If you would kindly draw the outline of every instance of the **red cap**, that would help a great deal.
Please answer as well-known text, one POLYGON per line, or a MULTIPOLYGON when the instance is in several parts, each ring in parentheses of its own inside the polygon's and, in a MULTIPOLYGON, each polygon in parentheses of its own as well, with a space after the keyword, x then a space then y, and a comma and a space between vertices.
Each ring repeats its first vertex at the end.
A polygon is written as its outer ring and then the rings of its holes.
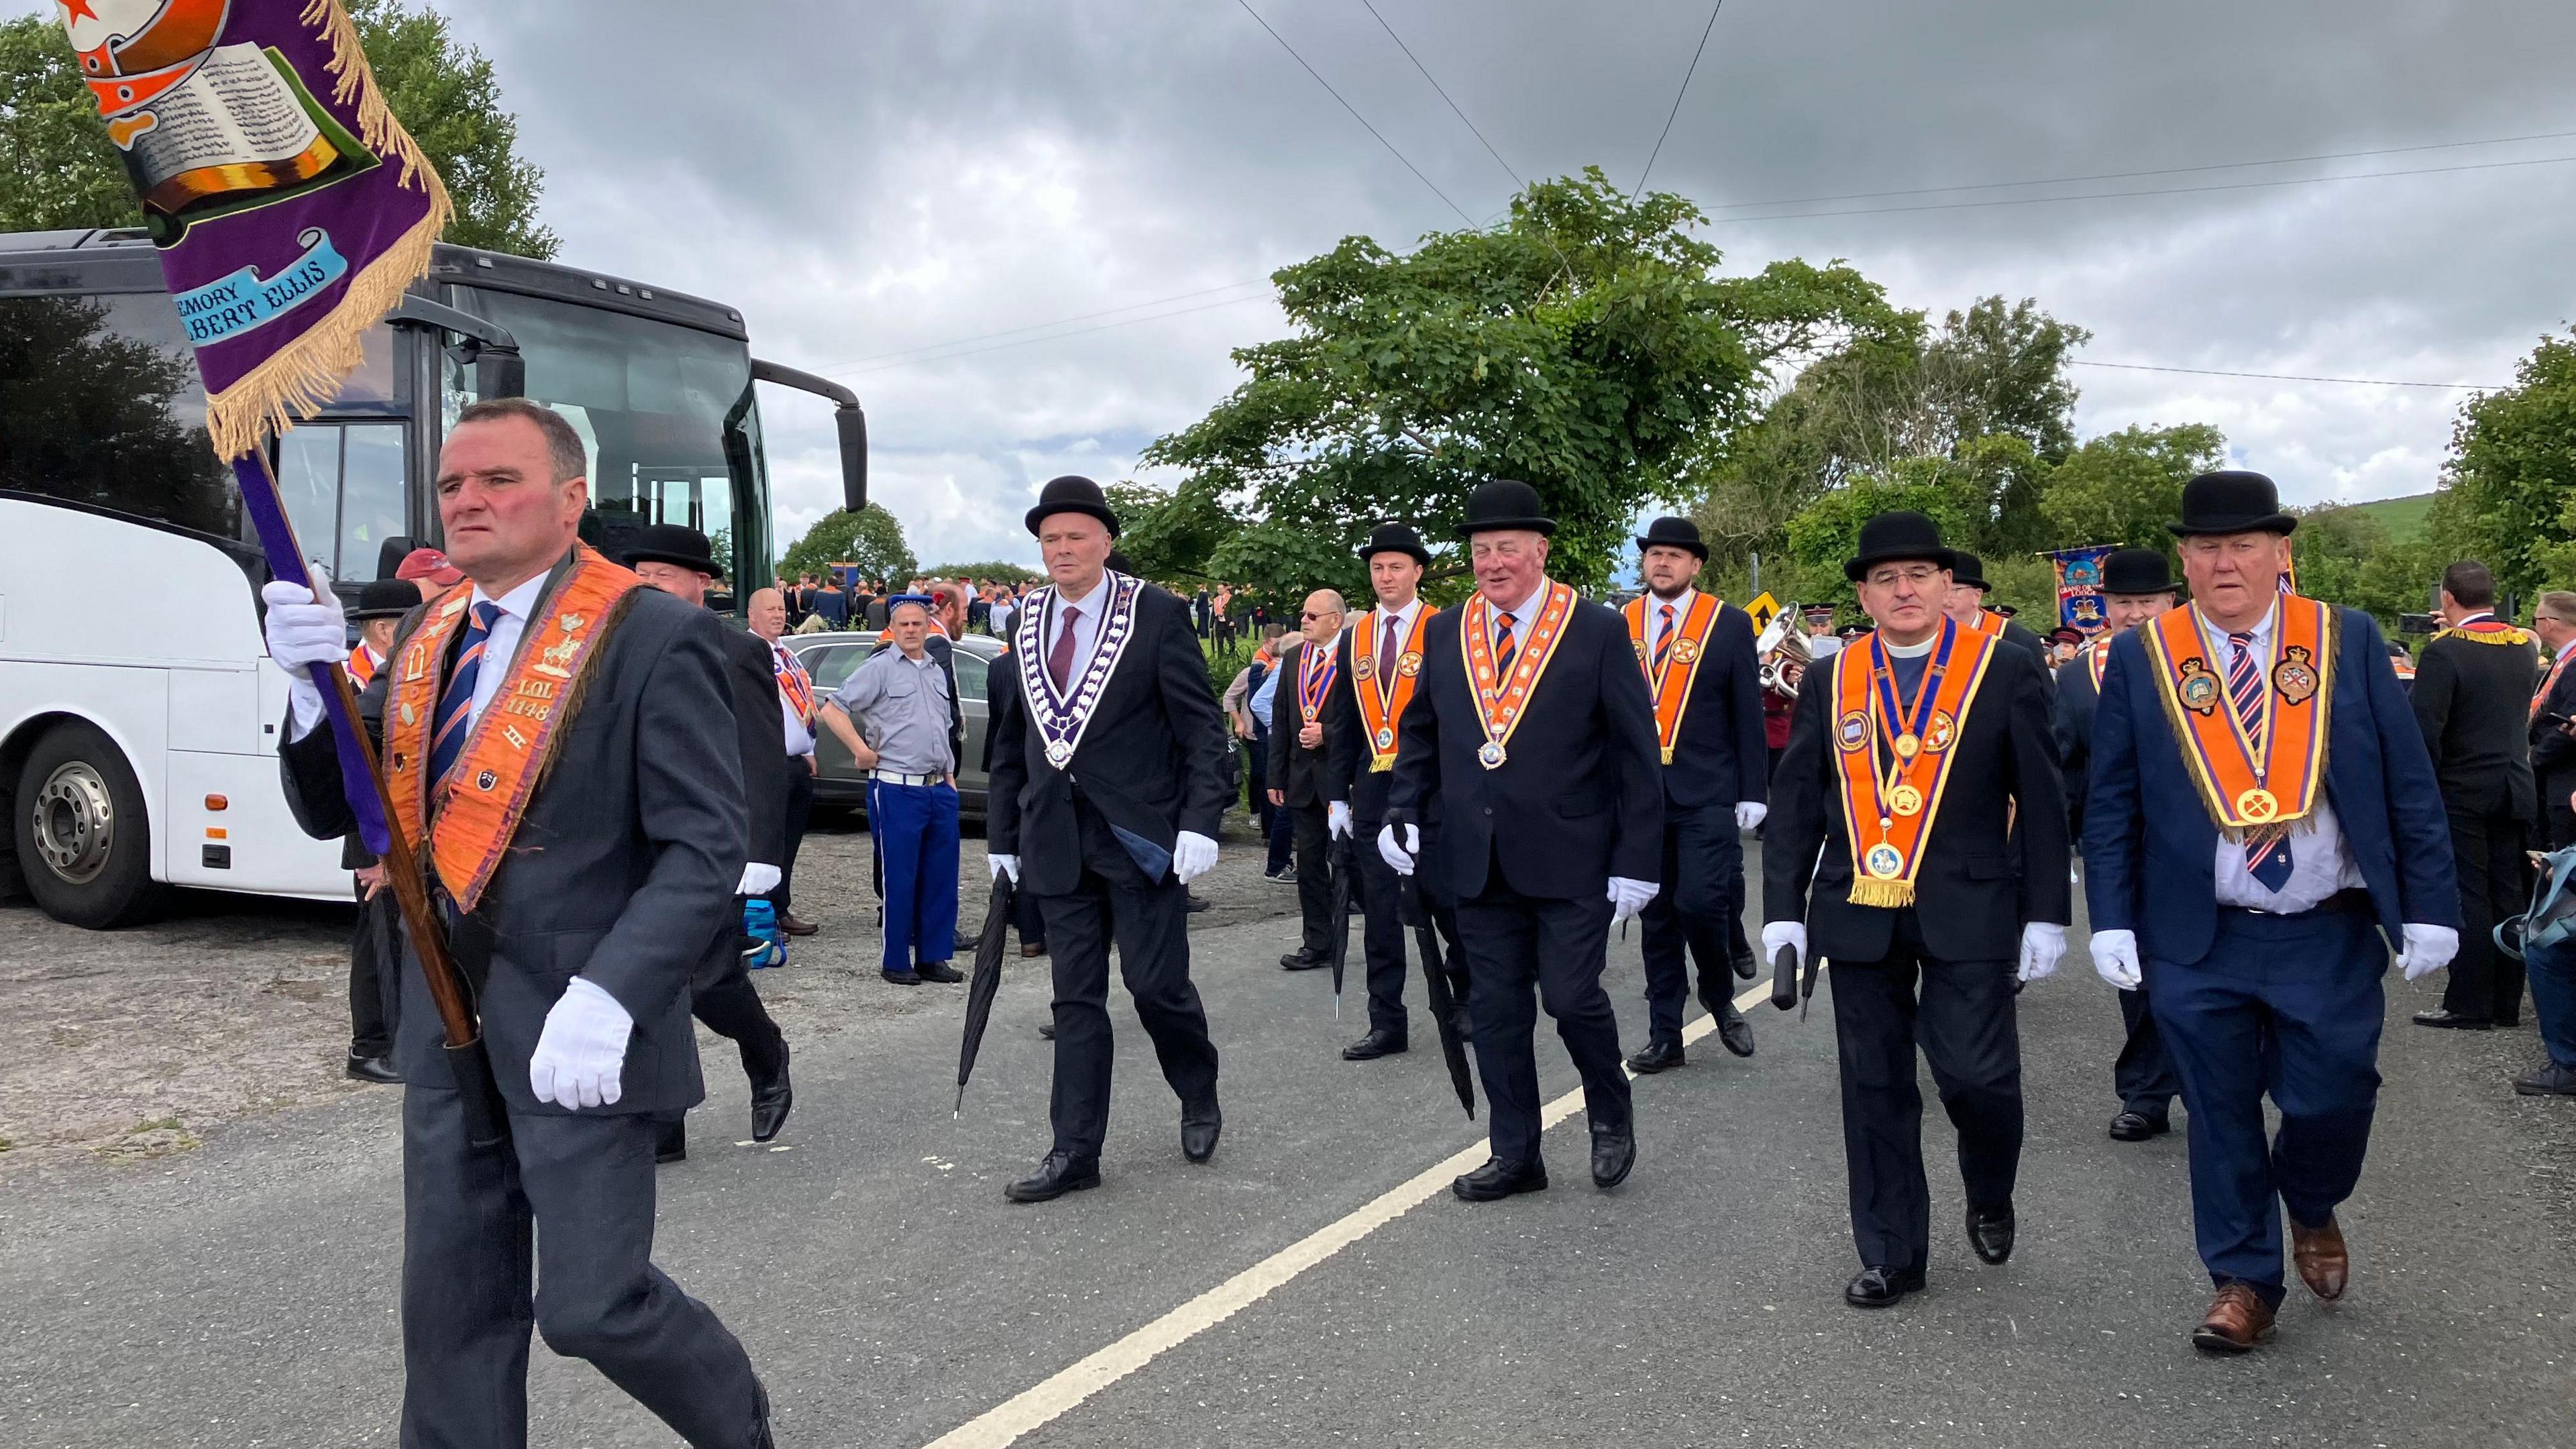
POLYGON ((398 580, 413 580, 426 579, 443 587, 455 584, 464 578, 462 572, 451 564, 445 555, 437 549, 423 547, 414 550, 402 560, 395 575, 398 580))

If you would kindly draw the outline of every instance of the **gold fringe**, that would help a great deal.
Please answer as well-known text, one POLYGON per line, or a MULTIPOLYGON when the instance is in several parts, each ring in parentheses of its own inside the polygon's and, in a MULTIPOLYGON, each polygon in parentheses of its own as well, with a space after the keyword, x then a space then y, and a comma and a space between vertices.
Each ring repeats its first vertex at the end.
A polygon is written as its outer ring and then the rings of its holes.
POLYGON ((410 285, 428 270, 434 245, 453 216, 453 201, 433 165, 393 115, 370 69, 353 22, 338 0, 308 0, 299 18, 305 26, 320 29, 332 47, 333 103, 340 106, 355 102, 361 143, 380 156, 389 154, 400 162, 399 185, 425 189, 429 204, 425 216, 364 268, 349 278, 342 298, 325 318, 290 345, 208 400, 207 428, 218 456, 228 459, 259 449, 268 435, 289 431, 299 415, 310 415, 334 396, 348 373, 361 364, 363 334, 398 304, 410 285))
POLYGON ((2456 638, 2473 643, 2492 646, 2529 646, 2532 637, 2519 628, 2481 632, 2452 627, 2438 631, 2433 637, 2438 640, 2456 638))
POLYGON ((1900 880, 1885 880, 1872 877, 1856 878, 1847 899, 1851 905, 1892 909, 1906 908, 1915 904, 1915 889, 1911 884, 1900 880))

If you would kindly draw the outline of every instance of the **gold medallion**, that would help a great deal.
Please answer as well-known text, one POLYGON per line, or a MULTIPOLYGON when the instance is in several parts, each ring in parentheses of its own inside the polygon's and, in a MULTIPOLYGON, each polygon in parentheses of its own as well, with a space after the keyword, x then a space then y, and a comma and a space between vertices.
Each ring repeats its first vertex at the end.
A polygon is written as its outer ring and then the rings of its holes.
POLYGON ((1911 817, 1919 813, 1923 809, 1924 798, 1920 790, 1911 784, 1899 784, 1888 796, 1889 807, 1899 815, 1911 817))
POLYGON ((1920 751, 1921 743, 1916 735, 1909 731, 1897 735, 1891 742, 1892 750, 1901 759, 1910 760, 1920 751))
POLYGON ((2235 801, 2237 814, 2250 823, 2259 824, 2271 821, 2279 813, 2279 801, 2269 790, 2257 787, 2242 792, 2235 801))

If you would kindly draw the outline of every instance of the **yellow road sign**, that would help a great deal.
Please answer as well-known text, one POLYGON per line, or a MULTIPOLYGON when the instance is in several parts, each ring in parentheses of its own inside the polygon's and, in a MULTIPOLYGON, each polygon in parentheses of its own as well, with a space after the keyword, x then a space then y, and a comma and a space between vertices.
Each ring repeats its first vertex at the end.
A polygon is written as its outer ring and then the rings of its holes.
POLYGON ((1757 635, 1766 630, 1782 611, 1778 602, 1767 591, 1762 593, 1745 605, 1745 611, 1750 617, 1757 635))

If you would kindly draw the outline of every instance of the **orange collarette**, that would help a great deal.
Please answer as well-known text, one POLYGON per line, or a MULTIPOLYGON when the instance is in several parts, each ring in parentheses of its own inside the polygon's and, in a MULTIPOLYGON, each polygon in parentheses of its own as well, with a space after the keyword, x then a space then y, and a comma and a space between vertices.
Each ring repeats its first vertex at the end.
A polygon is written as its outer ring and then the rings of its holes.
POLYGON ((1660 673, 1650 657, 1645 596, 1629 602, 1624 611, 1633 647, 1653 695, 1662 762, 1668 765, 1673 761, 1678 732, 1698 668, 1707 651, 1707 635, 1722 607, 1714 595, 1697 591, 1688 612, 1676 621, 1674 639, 1660 673))
POLYGON ((1352 633, 1352 684, 1371 754, 1371 772, 1391 771, 1397 757, 1397 734, 1402 716, 1417 687, 1423 659, 1423 647, 1432 611, 1427 606, 1417 609, 1413 624, 1396 660, 1390 666, 1376 658, 1377 632, 1364 620, 1352 633))

